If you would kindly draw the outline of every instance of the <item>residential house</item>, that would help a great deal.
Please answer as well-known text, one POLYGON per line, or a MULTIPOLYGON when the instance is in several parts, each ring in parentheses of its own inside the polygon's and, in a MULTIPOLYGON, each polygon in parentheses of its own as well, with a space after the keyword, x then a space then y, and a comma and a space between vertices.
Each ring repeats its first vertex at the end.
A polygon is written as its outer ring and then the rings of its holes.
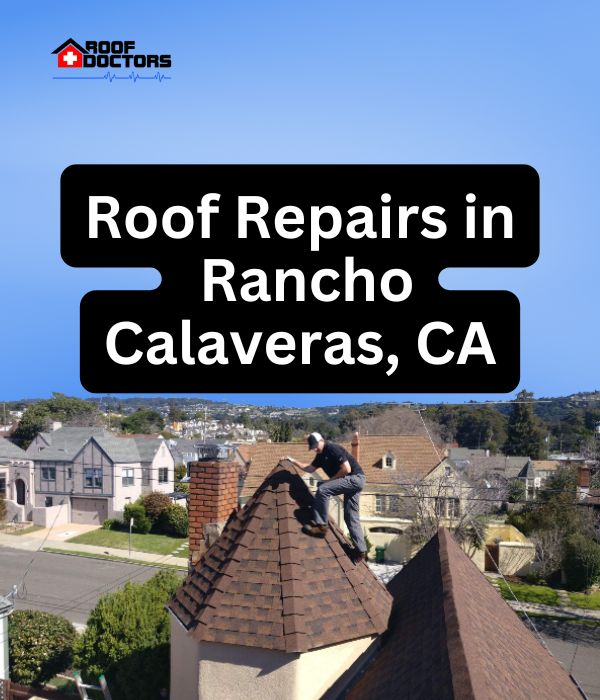
MULTIPOLYGON (((427 479, 431 491, 435 490, 439 499, 438 506, 448 518, 455 517, 461 508, 457 500, 466 496, 467 490, 459 479, 447 479, 448 469, 454 472, 451 464, 439 455, 428 437, 419 435, 359 436, 357 432, 350 442, 341 443, 359 462, 365 473, 367 482, 360 499, 360 518, 372 546, 386 546, 386 558, 403 562, 412 556, 413 544, 407 531, 416 516, 416 495, 429 498, 430 494, 420 493, 415 487, 427 479), (443 490, 435 489, 434 482, 444 478, 446 486, 443 490)), ((306 443, 260 443, 238 447, 238 460, 247 470, 240 501, 243 506, 279 460, 287 455, 303 462, 311 462, 314 455, 307 450, 306 443)), ((330 514, 339 526, 344 528, 342 499, 332 499, 330 514)), ((319 470, 313 474, 303 474, 308 487, 314 490, 324 476, 319 470)))
POLYGON ((101 524, 105 518, 121 517, 126 504, 133 502, 141 495, 150 491, 171 492, 174 481, 174 460, 164 440, 146 437, 117 437, 103 428, 89 427, 61 428, 52 432, 38 434, 27 450, 27 455, 34 465, 34 505, 39 508, 51 508, 55 506, 67 506, 69 520, 76 523, 101 524))
MULTIPOLYGON (((219 537, 200 557, 168 606, 171 613, 171 700, 222 700, 282 698, 302 700, 435 698, 439 700, 486 700, 546 698, 573 700, 581 697, 575 683, 513 612, 443 528, 389 584, 387 590, 364 562, 353 563, 343 533, 332 523, 324 538, 313 538, 301 533, 302 524, 310 520, 313 498, 298 469, 283 461, 267 475, 242 510, 232 511, 219 537)), ((234 504, 237 467, 210 463, 193 466, 190 493, 190 520, 206 533, 211 525, 206 518, 222 519, 227 507, 234 504), (224 510, 215 514, 214 489, 224 510)))
POLYGON ((6 438, 0 438, 0 497, 4 497, 7 502, 7 520, 21 521, 29 518, 34 504, 33 499, 33 462, 27 458, 27 453, 6 438))
POLYGON ((187 467, 189 463, 198 460, 199 456, 198 445, 197 447, 199 441, 179 438, 175 439, 169 439, 167 442, 169 448, 173 456, 175 465, 183 464, 187 467))

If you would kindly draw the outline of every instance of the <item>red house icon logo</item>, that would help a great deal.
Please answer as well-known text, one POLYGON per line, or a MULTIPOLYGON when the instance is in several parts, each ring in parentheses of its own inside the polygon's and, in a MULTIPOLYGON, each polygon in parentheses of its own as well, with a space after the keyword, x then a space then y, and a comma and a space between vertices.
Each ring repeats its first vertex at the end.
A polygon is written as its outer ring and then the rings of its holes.
POLYGON ((51 53, 53 54, 57 54, 58 68, 82 68, 83 64, 83 54, 87 54, 89 52, 72 39, 68 39, 51 53))

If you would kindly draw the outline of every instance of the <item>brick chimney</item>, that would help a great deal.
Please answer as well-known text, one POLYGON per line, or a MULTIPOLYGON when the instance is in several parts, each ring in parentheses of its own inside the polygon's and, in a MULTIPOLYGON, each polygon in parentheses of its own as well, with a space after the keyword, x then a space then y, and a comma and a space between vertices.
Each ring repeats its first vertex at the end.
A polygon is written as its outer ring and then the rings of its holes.
POLYGON ((232 512, 238 505, 238 466, 236 462, 212 460, 190 463, 189 516, 189 565, 194 566, 219 535, 232 512))
POLYGON ((351 452, 356 461, 360 463, 360 450, 359 435, 358 431, 354 433, 351 444, 351 452))
POLYGON ((579 500, 585 499, 589 493, 590 481, 590 471, 589 467, 581 464, 578 468, 577 489, 579 500))

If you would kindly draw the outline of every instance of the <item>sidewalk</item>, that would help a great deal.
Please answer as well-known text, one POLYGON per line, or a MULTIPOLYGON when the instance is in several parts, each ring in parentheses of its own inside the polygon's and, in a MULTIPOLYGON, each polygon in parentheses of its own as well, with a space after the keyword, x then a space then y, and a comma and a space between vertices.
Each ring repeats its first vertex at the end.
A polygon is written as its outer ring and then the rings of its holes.
POLYGON ((51 531, 44 529, 38 530, 30 534, 17 535, 5 534, 0 534, 0 548, 5 547, 30 551, 37 551, 43 543, 42 551, 46 549, 53 549, 60 550, 65 553, 72 552, 81 556, 88 555, 106 559, 111 558, 128 561, 179 567, 187 570, 188 562, 187 557, 149 553, 131 550, 131 558, 127 549, 105 547, 67 542, 65 540, 88 531, 97 529, 97 526, 71 525, 55 528, 51 531))
POLYGON ((573 607, 575 606, 563 607, 558 607, 542 604, 538 604, 521 602, 517 602, 513 600, 505 600, 515 611, 519 612, 523 610, 527 613, 536 614, 540 614, 569 619, 576 619, 600 620, 600 610, 595 610, 573 607))

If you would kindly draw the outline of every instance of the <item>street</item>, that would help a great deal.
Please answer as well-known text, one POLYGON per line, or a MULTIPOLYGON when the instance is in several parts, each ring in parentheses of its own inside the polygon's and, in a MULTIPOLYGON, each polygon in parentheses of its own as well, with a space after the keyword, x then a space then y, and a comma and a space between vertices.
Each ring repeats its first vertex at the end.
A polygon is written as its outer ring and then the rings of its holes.
POLYGON ((34 552, 4 547, 0 547, 0 595, 5 595, 11 591, 14 584, 19 584, 32 558, 34 560, 15 601, 17 609, 35 609, 62 615, 77 625, 83 625, 102 594, 122 587, 127 581, 142 582, 154 575, 159 569, 155 567, 42 552, 34 552))

